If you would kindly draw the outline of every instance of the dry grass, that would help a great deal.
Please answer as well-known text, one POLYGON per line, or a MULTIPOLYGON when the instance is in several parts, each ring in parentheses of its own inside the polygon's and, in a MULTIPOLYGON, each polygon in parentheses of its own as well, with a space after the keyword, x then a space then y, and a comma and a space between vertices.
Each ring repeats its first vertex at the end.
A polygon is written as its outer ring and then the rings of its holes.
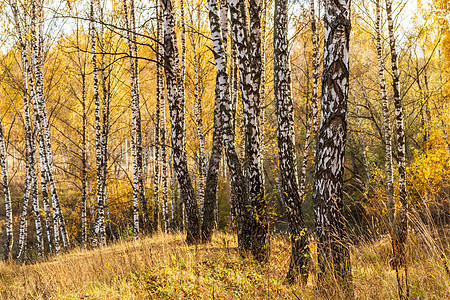
MULTIPOLYGON (((166 235, 162 234, 137 241, 122 241, 102 249, 92 251, 74 250, 60 257, 33 265, 21 266, 14 263, 4 263, 0 265, 0 298, 6 299, 200 299, 319 299, 314 286, 314 275, 311 276, 307 286, 285 284, 284 279, 288 263, 290 248, 288 240, 278 237, 272 237, 270 262, 266 265, 261 266, 249 259, 241 259, 237 252, 237 242, 235 236, 223 233, 217 233, 210 244, 195 246, 188 246, 184 243, 182 234, 166 235)), ((397 297, 395 273, 389 266, 390 244, 386 236, 373 243, 363 243, 352 249, 352 259, 355 293, 358 299, 388 299, 397 297)), ((450 299, 449 278, 446 273, 441 259, 426 252, 413 256, 416 261, 411 261, 409 265, 410 274, 409 279, 412 299, 450 299)), ((419 244, 410 243, 418 250, 419 244)), ((333 293, 335 298, 340 298, 338 293, 333 293)))

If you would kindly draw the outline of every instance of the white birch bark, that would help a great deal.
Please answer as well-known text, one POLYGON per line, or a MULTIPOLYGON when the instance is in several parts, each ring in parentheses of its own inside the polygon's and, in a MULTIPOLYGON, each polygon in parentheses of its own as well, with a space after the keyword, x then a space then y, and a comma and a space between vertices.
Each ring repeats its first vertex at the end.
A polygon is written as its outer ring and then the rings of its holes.
MULTIPOLYGON (((36 3, 32 1, 31 10, 31 66, 32 66, 27 73, 29 78, 35 78, 35 82, 33 82, 33 86, 30 86, 30 91, 32 91, 33 106, 35 115, 35 123, 39 137, 39 151, 40 157, 41 179, 42 193, 45 216, 45 220, 47 232, 47 236, 49 243, 49 251, 51 255, 54 252, 57 256, 60 250, 59 243, 59 231, 57 220, 55 220, 55 216, 56 212, 51 213, 48 195, 48 185, 51 185, 49 173, 48 150, 46 137, 46 133, 42 103, 42 78, 40 72, 40 51, 38 45, 40 43, 40 39, 36 32, 36 27, 40 25, 36 10, 36 3), (52 231, 52 222, 53 224, 53 234, 52 231)), ((54 203, 52 198, 52 207, 54 203)))
POLYGON ((127 32, 127 38, 130 55, 130 86, 131 98, 132 120, 132 139, 133 175, 133 213, 134 235, 135 239, 137 239, 139 231, 139 204, 141 204, 144 224, 148 224, 147 216, 146 203, 143 185, 143 171, 142 142, 141 119, 139 101, 139 85, 137 57, 137 50, 135 32, 134 1, 130 0, 130 12, 128 12, 127 0, 123 0, 124 9, 124 13, 127 32))
MULTIPOLYGON (((394 34, 394 27, 392 13, 392 4, 391 0, 386 0, 386 9, 388 24, 389 41, 391 54, 392 81, 396 121, 397 150, 398 166, 398 174, 399 198, 400 206, 398 212, 398 217, 395 223, 393 239, 394 255, 394 266, 398 273, 398 267, 403 266, 405 271, 405 278, 407 278, 407 272, 406 261, 407 251, 406 247, 408 232, 408 224, 407 216, 408 206, 406 184, 406 142, 404 126, 403 106, 400 94, 399 74, 398 65, 398 59, 396 47, 396 40, 394 34)), ((406 298, 409 298, 409 287, 406 281, 404 284, 405 291, 399 281, 399 296, 402 298, 406 293, 406 298)))
MULTIPOLYGON (((30 101, 28 91, 30 91, 33 96, 33 78, 28 78, 30 73, 30 68, 26 44, 23 38, 19 18, 19 12, 16 1, 12 1, 11 6, 14 19, 14 24, 20 46, 22 63, 22 76, 24 92, 23 98, 24 104, 25 137, 26 142, 27 168, 26 180, 28 180, 34 213, 36 233, 37 242, 38 258, 42 258, 44 254, 44 245, 39 205, 38 196, 37 177, 35 167, 35 154, 36 148, 33 134, 31 126, 30 107, 30 101)), ((19 255, 22 250, 20 246, 19 255)))
POLYGON ((318 41, 319 39, 317 31, 314 0, 310 0, 310 7, 311 30, 312 40, 312 74, 313 76, 311 101, 309 109, 307 128, 306 126, 305 142, 303 150, 302 165, 300 177, 300 181, 299 192, 301 201, 303 202, 305 197, 307 164, 308 160, 308 151, 309 147, 313 147, 313 157, 315 154, 315 143, 316 139, 315 136, 318 130, 318 92, 319 70, 319 48, 318 41))
POLYGON ((160 118, 161 114, 160 109, 161 105, 160 103, 161 99, 160 93, 162 92, 162 88, 159 86, 160 74, 158 69, 157 72, 157 98, 155 118, 156 122, 155 126, 154 149, 154 183, 154 231, 157 231, 158 227, 160 195, 159 190, 160 179, 159 173, 160 175, 160 153, 159 153, 161 141, 160 140, 160 118))
MULTIPOLYGON (((192 48, 193 54, 194 76, 194 114, 197 132, 197 137, 199 142, 198 171, 199 169, 198 180, 198 199, 200 215, 200 220, 204 219, 203 218, 203 214, 205 187, 205 177, 206 167, 205 142, 203 132, 202 104, 202 94, 200 84, 199 73, 200 71, 199 67, 200 61, 197 53, 196 44, 194 37, 194 32, 191 32, 190 36, 190 40, 192 48)), ((191 26, 194 26, 191 14, 191 26)))
MULTIPOLYGON (((249 221, 249 212, 247 208, 248 202, 248 196, 246 182, 243 174, 243 170, 236 151, 232 106, 229 87, 229 78, 228 74, 225 47, 222 31, 218 5, 217 0, 208 0, 210 29, 213 43, 213 51, 216 67, 216 96, 215 111, 220 110, 221 133, 231 177, 231 186, 236 197, 236 205, 238 229, 238 237, 239 251, 242 255, 246 255, 251 249, 251 233, 248 225, 249 221)), ((221 153, 217 154, 217 163, 219 162, 221 153)), ((210 223, 214 226, 214 220, 210 223)), ((205 211, 204 216, 207 215, 205 211)))
POLYGON ((95 134, 96 164, 97 198, 97 215, 94 224, 94 230, 92 244, 93 247, 104 246, 106 241, 105 240, 104 205, 103 180, 103 170, 102 145, 100 117, 99 83, 98 80, 97 54, 97 44, 96 46, 97 35, 94 22, 94 0, 90 0, 90 31, 91 45, 92 63, 93 85, 93 97, 95 121, 95 134))
MULTIPOLYGON (((102 189, 104 208, 104 215, 106 209, 106 223, 103 227, 104 234, 103 234, 106 244, 106 238, 107 232, 110 237, 114 237, 112 230, 109 208, 107 191, 108 151, 109 124, 110 106, 110 82, 111 66, 106 68, 105 56, 106 57, 104 21, 103 7, 100 1, 98 4, 100 16, 100 20, 101 25, 100 28, 99 41, 101 53, 100 59, 102 91, 102 117, 101 140, 101 145, 102 171, 101 169, 102 175, 101 177, 102 181, 102 189)), ((103 223, 105 223, 104 219, 103 223)))
POLYGON ((47 179, 50 186, 50 191, 52 199, 53 217, 55 245, 55 250, 58 243, 55 241, 59 239, 59 230, 61 230, 61 236, 64 248, 68 248, 70 245, 63 215, 56 187, 54 175, 53 157, 50 136, 50 131, 47 114, 46 101, 44 93, 43 62, 43 57, 44 53, 43 44, 44 40, 43 35, 44 17, 43 4, 44 6, 43 0, 38 2, 38 11, 32 9, 32 20, 33 24, 38 26, 38 30, 39 32, 35 39, 37 42, 32 44, 32 48, 35 48, 33 58, 33 62, 36 81, 36 95, 38 100, 37 102, 39 106, 38 108, 42 117, 43 133, 45 139, 45 143, 47 159, 47 179))
POLYGON ((7 170, 7 156, 5 140, 3 125, 0 119, 0 164, 2 179, 2 183, 4 195, 5 202, 6 224, 6 233, 5 235, 6 239, 4 249, 4 259, 6 260, 10 258, 12 253, 11 253, 13 242, 13 224, 12 207, 7 170))
MULTIPOLYGON (((324 20, 325 28, 324 55, 322 86, 321 120, 315 162, 315 175, 313 191, 313 197, 316 225, 317 247, 319 262, 319 281, 324 282, 325 275, 329 275, 339 280, 342 284, 343 288, 351 294, 351 275, 350 256, 346 234, 346 228, 343 213, 343 185, 344 157, 347 125, 346 121, 349 81, 349 40, 351 27, 350 22, 350 1, 326 0, 324 20)), ((321 286, 325 289, 325 283, 321 286)))
POLYGON ((87 191, 87 164, 88 160, 87 153, 87 121, 86 98, 86 75, 83 69, 82 78, 82 176, 81 181, 82 179, 81 212, 82 240, 82 247, 85 248, 87 247, 87 226, 86 213, 87 191))
MULTIPOLYGON (((202 238, 204 242, 211 240, 213 230, 217 225, 217 221, 218 211, 217 207, 218 193, 218 178, 219 166, 222 154, 223 142, 222 140, 223 136, 221 114, 221 102, 223 99, 223 86, 220 85, 220 76, 228 76, 226 73, 216 77, 215 98, 214 117, 213 142, 206 176, 203 211, 202 221, 202 238)), ((211 29, 216 27, 221 30, 216 33, 212 33, 212 35, 217 34, 216 38, 222 38, 222 42, 216 41, 216 43, 222 43, 224 54, 226 53, 226 48, 228 32, 228 4, 227 0, 221 0, 220 12, 217 3, 209 4, 211 29)), ((222 62, 226 69, 226 56, 224 56, 222 62)))
POLYGON ((261 56, 260 13, 261 8, 260 0, 250 0, 249 5, 250 29, 247 28, 247 15, 245 2, 241 0, 230 0, 230 8, 233 37, 237 53, 239 65, 241 84, 241 92, 244 112, 245 134, 245 170, 248 181, 247 187, 250 201, 251 213, 250 225, 251 229, 251 251, 253 255, 258 261, 264 261, 267 257, 269 248, 267 244, 268 240, 268 229, 266 221, 266 206, 264 194, 264 189, 260 151, 260 92, 261 56))
POLYGON ((165 71, 167 86, 167 96, 168 100, 172 126, 172 145, 174 170, 177 176, 180 192, 180 196, 185 205, 187 220, 187 234, 186 243, 191 244, 200 242, 199 220, 197 203, 195 197, 193 188, 188 170, 185 144, 184 99, 180 89, 179 60, 177 46, 177 40, 175 32, 174 10, 172 0, 162 0, 164 11, 164 35, 165 71))
MULTIPOLYGON (((160 74, 159 76, 161 90, 159 95, 160 99, 159 98, 160 125, 159 130, 160 128, 161 156, 161 174, 162 196, 162 202, 166 203, 166 207, 168 207, 168 196, 167 169, 168 169, 167 165, 168 161, 167 156, 167 150, 166 125, 165 99, 164 94, 164 80, 163 76, 162 59, 160 64, 158 65, 160 74)), ((169 217, 169 213, 168 208, 165 215, 164 214, 165 227, 168 232, 171 226, 169 217)), ((174 205, 172 197, 171 208, 171 220, 173 224, 174 205)), ((159 54, 163 55, 163 51, 161 47, 159 54)), ((163 33, 159 36, 162 37, 163 33)))
MULTIPOLYGON (((18 249, 16 258, 23 261, 25 257, 25 251, 27 235, 27 231, 28 223, 27 225, 28 210, 28 206, 30 195, 30 191, 31 185, 29 171, 29 162, 26 158, 25 181, 24 188, 24 192, 20 222, 19 233, 18 245, 18 249)), ((27 149, 25 156, 28 157, 27 149)))
POLYGON ((291 86, 290 63, 288 43, 288 0, 275 0, 274 43, 274 85, 276 108, 278 145, 279 151, 279 160, 282 196, 281 200, 285 207, 288 215, 291 240, 292 246, 290 264, 287 276, 288 282, 295 282, 296 276, 300 276, 303 283, 307 283, 308 271, 306 268, 309 253, 308 242, 302 209, 302 200, 300 196, 297 175, 295 147, 294 116, 293 102, 291 94, 291 86))
MULTIPOLYGON (((163 16, 162 12, 161 1, 157 0, 157 54, 157 64, 156 96, 157 98, 156 109, 155 140, 155 154, 154 177, 154 231, 158 230, 159 214, 160 203, 159 198, 159 172, 160 170, 159 149, 161 149, 161 162, 164 168, 164 162, 162 162, 164 156, 166 155, 165 150, 165 106, 164 89, 163 66, 163 16)), ((164 186, 164 178, 161 177, 163 184, 164 186)), ((164 201, 164 190, 163 192, 163 203, 164 201)), ((167 194, 165 199, 167 202, 167 194)), ((165 174, 160 174, 164 177, 165 174)))

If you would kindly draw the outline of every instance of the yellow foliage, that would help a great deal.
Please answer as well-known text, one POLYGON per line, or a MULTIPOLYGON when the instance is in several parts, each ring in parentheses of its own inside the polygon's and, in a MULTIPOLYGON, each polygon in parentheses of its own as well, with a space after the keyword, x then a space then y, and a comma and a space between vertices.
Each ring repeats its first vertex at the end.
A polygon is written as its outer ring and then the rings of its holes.
POLYGON ((432 138, 429 142, 430 147, 423 153, 416 152, 414 156, 414 162, 407 168, 409 181, 409 187, 411 198, 416 201, 411 205, 418 209, 428 208, 432 212, 436 209, 443 208, 446 213, 448 213, 448 206, 450 199, 450 192, 449 188, 450 176, 450 154, 446 144, 441 142, 444 140, 439 135, 433 134, 432 138))
MULTIPOLYGON (((448 147, 443 137, 435 131, 433 131, 428 142, 428 146, 424 152, 415 151, 413 161, 407 168, 407 180, 408 200, 412 208, 419 211, 425 209, 429 209, 432 214, 435 209, 440 209, 448 213, 448 209, 450 200, 450 191, 449 187, 450 177, 450 155, 448 147)), ((366 211, 369 215, 381 217, 387 215, 387 204, 388 198, 386 189, 385 170, 380 168, 374 168, 372 171, 372 178, 369 184, 370 188, 368 195, 368 200, 363 205, 366 211)), ((397 169, 394 159, 393 163, 394 179, 394 184, 397 196, 398 183, 397 180, 397 169)))

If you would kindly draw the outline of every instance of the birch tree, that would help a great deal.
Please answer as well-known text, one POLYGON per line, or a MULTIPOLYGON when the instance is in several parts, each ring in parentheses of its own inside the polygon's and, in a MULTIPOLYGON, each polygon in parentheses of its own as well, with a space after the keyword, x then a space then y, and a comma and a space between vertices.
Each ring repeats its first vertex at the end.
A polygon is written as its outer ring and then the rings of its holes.
POLYGON ((50 185, 50 189, 52 200, 52 205, 55 231, 60 230, 62 243, 64 248, 69 249, 70 245, 60 202, 55 183, 54 172, 55 168, 53 162, 54 162, 50 135, 50 130, 47 113, 46 100, 44 92, 43 64, 44 52, 44 38, 43 34, 44 26, 44 1, 39 1, 37 18, 34 18, 32 12, 32 23, 38 25, 38 35, 36 38, 37 43, 32 43, 32 47, 37 47, 35 54, 34 68, 36 80, 37 94, 38 102, 42 116, 42 120, 47 151, 47 165, 48 163, 47 171, 48 181, 50 185))
POLYGON ((104 7, 98 2, 100 17, 100 21, 101 25, 100 28, 99 41, 101 54, 100 57, 101 77, 102 91, 102 117, 101 140, 101 156, 102 160, 101 167, 102 177, 101 175, 102 183, 102 191, 104 206, 104 212, 106 209, 106 219, 107 227, 103 225, 105 227, 104 231, 106 235, 106 229, 108 227, 109 235, 113 235, 111 225, 109 210, 107 189, 108 151, 108 140, 110 124, 109 125, 110 105, 110 76, 112 67, 110 63, 107 69, 105 60, 106 56, 104 21, 104 7))
POLYGON ((310 0, 310 7, 311 32, 312 42, 312 90, 311 101, 308 114, 308 121, 306 129, 305 140, 303 151, 302 164, 300 178, 299 192, 301 201, 304 201, 306 185, 306 176, 308 157, 308 149, 310 146, 314 149, 313 152, 315 155, 315 146, 316 136, 318 129, 318 92, 319 70, 319 48, 318 41, 319 39, 317 31, 314 0, 310 0))
POLYGON ((10 259, 13 242, 13 225, 12 206, 9 185, 7 170, 7 156, 5 140, 3 125, 0 120, 0 164, 2 179, 2 183, 4 195, 5 202, 6 224, 6 233, 5 235, 6 239, 4 249, 4 260, 10 259))
POLYGON ((249 2, 250 30, 247 26, 247 11, 245 3, 240 0, 230 0, 230 11, 234 44, 237 52, 240 74, 242 100, 243 104, 245 129, 245 171, 248 179, 247 186, 251 210, 249 225, 251 229, 251 252, 258 261, 262 261, 267 258, 268 250, 267 239, 268 229, 266 221, 266 205, 265 201, 260 150, 260 96, 261 52, 261 40, 260 25, 261 9, 260 0, 253 0, 249 2))
POLYGON ((386 0, 386 9, 388 24, 389 41, 391 56, 392 80, 393 93, 396 119, 395 124, 396 124, 397 146, 398 170, 399 200, 400 204, 397 223, 394 229, 395 232, 394 241, 395 264, 399 266, 406 264, 406 254, 407 226, 407 211, 408 207, 406 187, 406 143, 405 138, 403 108, 402 101, 400 97, 399 72, 398 69, 398 59, 396 47, 396 40, 394 34, 394 27, 392 13, 392 4, 391 0, 386 0))
MULTIPOLYGON (((87 201, 87 195, 88 171, 87 132, 87 127, 88 109, 86 105, 87 94, 86 89, 86 74, 87 56, 87 52, 84 58, 81 57, 81 53, 78 51, 78 64, 80 68, 81 84, 81 104, 82 108, 81 117, 82 124, 81 139, 81 207, 81 243, 83 248, 87 247, 87 201)), ((79 39, 79 24, 77 20, 77 45, 80 46, 79 39)))
POLYGON ((155 153, 154 176, 154 230, 158 230, 159 214, 159 209, 160 205, 159 198, 159 155, 159 149, 161 149, 161 159, 165 150, 165 142, 162 136, 163 134, 165 140, 165 108, 164 89, 163 66, 163 18, 161 5, 161 1, 157 0, 157 33, 156 40, 157 38, 156 53, 157 57, 156 66, 157 75, 156 80, 156 98, 155 135, 155 153))
MULTIPOLYGON (((160 126, 159 128, 160 132, 159 137, 160 135, 161 151, 161 172, 162 194, 162 202, 166 203, 166 207, 168 207, 168 180, 167 176, 168 168, 167 150, 166 125, 166 113, 165 109, 164 84, 163 72, 162 63, 163 62, 161 58, 163 53, 162 49, 161 44, 159 44, 160 50, 160 63, 158 64, 159 70, 160 90, 159 94, 160 100, 159 98, 160 126)), ((169 217, 169 213, 167 210, 164 216, 165 225, 165 230, 168 231, 170 227, 169 217)), ((174 206, 173 199, 172 197, 171 206, 171 219, 173 223, 174 206)), ((162 37, 162 33, 160 36, 162 37)))
POLYGON ((146 203, 143 186, 142 143, 141 116, 139 102, 139 83, 138 72, 137 49, 135 32, 136 30, 135 25, 134 2, 133 0, 130 1, 130 12, 128 12, 127 0, 124 0, 124 14, 127 31, 127 38, 130 55, 130 82, 131 98, 132 120, 132 138, 133 174, 133 213, 134 235, 136 240, 139 232, 139 202, 142 206, 143 220, 144 224, 148 224, 147 216, 146 203))
MULTIPOLYGON (((216 77, 215 94, 213 141, 211 153, 209 161, 206 179, 204 205, 203 210, 202 237, 204 241, 210 241, 214 227, 215 222, 214 217, 214 205, 217 199, 218 174, 220 161, 222 155, 223 141, 222 119, 221 104, 224 99, 223 89, 228 87, 221 86, 221 78, 218 72, 216 77)), ((226 43, 228 35, 228 4, 227 0, 221 0, 220 12, 217 1, 208 1, 209 7, 209 17, 211 32, 213 39, 213 46, 217 47, 213 49, 215 58, 219 42, 223 48, 222 51, 221 68, 226 67, 227 62, 225 54, 226 52, 226 43), (213 32, 213 27, 220 30, 217 32, 213 32)), ((229 91, 225 93, 225 97, 229 97, 229 91)), ((234 145, 234 136, 232 141, 228 142, 234 145)), ((225 72, 222 76, 229 76, 225 72)), ((217 58, 216 61, 216 69, 219 70, 217 67, 217 58)), ((230 189, 234 190, 233 185, 230 189)))
POLYGON ((389 104, 386 91, 386 80, 384 76, 383 55, 383 51, 381 45, 381 13, 380 0, 375 1, 376 9, 376 17, 375 21, 376 41, 377 50, 378 68, 378 78, 380 83, 381 101, 383 109, 384 137, 384 142, 386 162, 386 179, 388 194, 388 205, 389 221, 393 229, 394 227, 394 206, 395 202, 393 173, 392 168, 392 150, 391 127, 391 123, 389 119, 389 104))
POLYGON ((23 260, 25 255, 25 251, 27 236, 28 222, 27 224, 28 211, 28 207, 30 195, 30 183, 29 168, 28 161, 26 161, 25 174, 24 194, 23 198, 22 209, 20 220, 19 235, 18 244, 17 259, 24 261, 23 260))
MULTIPOLYGON (((251 233, 249 227, 249 212, 247 208, 248 202, 248 195, 246 185, 246 181, 243 174, 243 170, 236 150, 234 129, 233 124, 233 114, 229 86, 229 80, 225 47, 221 25, 221 18, 219 12, 219 6, 217 0, 208 0, 209 16, 210 28, 213 45, 213 51, 216 68, 216 81, 215 112, 220 108, 221 133, 231 177, 231 186, 236 197, 236 206, 238 229, 238 239, 239 251, 241 255, 245 255, 251 250, 251 233)), ((220 162, 220 156, 219 152, 215 158, 220 162)), ((207 198, 205 193, 205 208, 207 198)), ((218 119, 215 118, 215 124, 218 119)))
POLYGON ((94 22, 94 0, 90 0, 90 33, 91 45, 92 63, 93 85, 93 97, 95 121, 95 137, 96 135, 95 143, 96 155, 97 199, 97 216, 94 224, 93 247, 104 246, 106 242, 104 216, 104 204, 103 181, 103 172, 102 139, 102 133, 100 115, 99 83, 98 78, 97 55, 97 46, 96 44, 97 34, 94 22))
MULTIPOLYGON (((24 211, 26 210, 27 192, 29 197, 31 196, 32 203, 34 214, 37 243, 38 258, 42 258, 44 254, 44 245, 39 205, 38 196, 37 178, 35 166, 35 155, 36 147, 34 137, 31 126, 30 99, 29 94, 33 95, 32 85, 33 78, 28 78, 31 73, 28 56, 26 42, 22 34, 22 31, 19 19, 19 11, 16 1, 12 1, 11 5, 16 33, 20 48, 22 64, 22 76, 23 88, 24 116, 26 159, 27 163, 26 168, 26 172, 24 200, 24 211)), ((22 227, 23 217, 22 217, 20 229, 22 242, 19 241, 19 252, 18 256, 21 256, 24 250, 26 236, 25 232, 27 229, 22 227)))
MULTIPOLYGON (((198 167, 199 173, 198 183, 199 181, 198 190, 198 198, 200 213, 200 220, 202 220, 203 210, 204 204, 205 174, 206 168, 205 145, 205 139, 203 133, 202 103, 202 99, 203 93, 200 86, 200 79, 199 75, 200 69, 200 63, 198 55, 197 50, 196 42, 194 38, 194 32, 191 31, 190 38, 193 54, 194 78, 194 114, 199 144, 198 167)), ((191 26, 194 26, 191 13, 190 20, 191 18, 191 26)))
POLYGON ((325 6, 324 22, 325 26, 324 57, 322 83, 322 95, 321 120, 315 162, 315 176, 313 190, 313 199, 315 215, 318 257, 320 270, 318 279, 324 282, 325 274, 336 278, 344 284, 344 289, 350 290, 351 275, 350 256, 349 249, 347 245, 345 221, 343 215, 343 184, 344 158, 347 124, 346 119, 349 81, 349 47, 350 25, 350 1, 326 0, 325 6))
POLYGON ((293 113, 293 103, 291 93, 291 78, 289 65, 290 63, 288 46, 287 27, 288 22, 287 15, 288 4, 286 0, 276 0, 275 5, 274 28, 274 85, 276 108, 278 145, 279 151, 279 160, 282 196, 282 202, 286 208, 289 220, 289 225, 292 247, 289 269, 287 276, 288 282, 294 282, 297 276, 301 275, 302 281, 306 284, 308 273, 306 267, 308 256, 308 243, 306 233, 306 228, 303 217, 302 206, 297 178, 295 147, 295 139, 293 113))
POLYGON ((62 241, 65 248, 69 247, 69 242, 55 183, 52 150, 51 146, 49 125, 47 116, 46 101, 44 95, 43 68, 43 2, 32 2, 31 7, 31 46, 32 68, 34 72, 35 84, 35 94, 33 98, 33 103, 35 114, 35 120, 39 135, 39 139, 41 171, 41 179, 44 203, 44 209, 48 214, 45 219, 51 220, 50 212, 47 201, 48 197, 47 190, 47 182, 50 187, 50 191, 52 199, 53 223, 53 242, 55 254, 58 255, 60 250, 59 239, 59 230, 61 230, 62 241))
MULTIPOLYGON (((160 113, 161 105, 161 93, 163 93, 163 87, 160 76, 162 76, 161 71, 159 65, 157 65, 157 91, 156 102, 155 125, 154 148, 154 183, 154 230, 156 231, 158 230, 159 214, 160 196, 159 195, 159 184, 160 160, 160 156, 159 152, 161 143, 160 136, 160 123, 161 111, 160 113)), ((158 35, 159 33, 159 23, 158 25, 158 35)), ((160 55, 158 51, 158 56, 160 55)), ((159 45, 156 47, 160 47, 159 45)), ((159 12, 158 15, 159 18, 159 12)))
POLYGON ((174 170, 176 174, 180 191, 181 198, 185 205, 187 220, 187 236, 186 241, 189 245, 200 241, 199 220, 198 208, 193 187, 188 170, 185 146, 184 115, 184 99, 179 87, 180 80, 177 40, 175 33, 174 9, 172 0, 162 0, 164 11, 164 40, 165 70, 167 89, 167 100, 168 98, 172 127, 172 145, 174 170))
MULTIPOLYGON (((386 9, 388 24, 389 41, 391 58, 392 78, 393 95, 394 101, 396 121, 397 150, 398 168, 398 176, 399 198, 400 206, 397 214, 398 216, 393 229, 393 236, 394 264, 397 274, 399 293, 400 298, 404 297, 409 298, 409 287, 407 281, 407 270, 406 261, 407 251, 406 247, 408 232, 407 213, 408 209, 408 205, 406 185, 406 142, 404 126, 403 106, 400 94, 399 74, 398 65, 398 59, 396 47, 396 40, 394 34, 394 27, 392 13, 392 4, 391 0, 386 0, 386 9), (404 278, 400 279, 398 274, 400 266, 404 266, 404 278)), ((389 214, 391 219, 393 214, 392 209, 395 205, 391 203, 389 214)), ((391 191, 388 190, 389 196, 391 191)))
POLYGON ((87 217, 86 213, 87 191, 87 182, 88 178, 87 171, 87 163, 88 159, 87 154, 87 122, 86 93, 86 74, 83 70, 82 77, 82 177, 81 182, 82 180, 81 211, 81 215, 82 237, 82 246, 85 248, 87 245, 87 217))
POLYGON ((33 70, 35 69, 36 42, 35 15, 35 3, 32 3, 31 11, 34 16, 31 26, 31 37, 30 41, 31 55, 30 63, 27 69, 27 74, 30 81, 30 86, 31 98, 33 101, 34 115, 35 127, 37 128, 39 148, 39 161, 40 165, 42 198, 45 215, 45 224, 49 250, 49 254, 55 253, 58 256, 59 250, 59 245, 53 240, 52 227, 53 219, 51 213, 49 202, 47 168, 47 152, 43 131, 42 117, 40 113, 39 106, 37 99, 37 76, 34 82, 33 70))

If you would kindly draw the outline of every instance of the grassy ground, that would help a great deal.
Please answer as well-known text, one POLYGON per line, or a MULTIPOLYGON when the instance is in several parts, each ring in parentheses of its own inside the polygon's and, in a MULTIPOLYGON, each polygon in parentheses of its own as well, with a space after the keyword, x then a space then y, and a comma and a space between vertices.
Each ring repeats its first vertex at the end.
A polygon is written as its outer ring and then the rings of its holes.
MULTIPOLYGON (((235 236, 223 233, 216 233, 211 244, 196 246, 188 246, 184 243, 182 234, 166 235, 162 234, 137 241, 122 241, 102 249, 90 251, 82 250, 74 250, 67 254, 36 264, 23 266, 13 263, 0 263, 0 298, 5 299, 315 299, 324 297, 317 294, 314 284, 314 269, 306 286, 285 284, 284 279, 288 264, 290 248, 288 240, 278 237, 271 237, 271 254, 269 264, 261 266, 249 259, 241 259, 237 252, 237 241, 235 236)), ((361 244, 352 248, 353 283, 356 297, 360 299, 388 299, 397 297, 397 283, 395 273, 389 266, 390 244, 387 236, 375 242, 361 244)), ((450 283, 442 259, 431 253, 426 252, 427 247, 416 244, 412 240, 411 258, 408 277, 411 299, 450 299, 450 283)), ((335 294, 327 298, 341 298, 335 294)))

